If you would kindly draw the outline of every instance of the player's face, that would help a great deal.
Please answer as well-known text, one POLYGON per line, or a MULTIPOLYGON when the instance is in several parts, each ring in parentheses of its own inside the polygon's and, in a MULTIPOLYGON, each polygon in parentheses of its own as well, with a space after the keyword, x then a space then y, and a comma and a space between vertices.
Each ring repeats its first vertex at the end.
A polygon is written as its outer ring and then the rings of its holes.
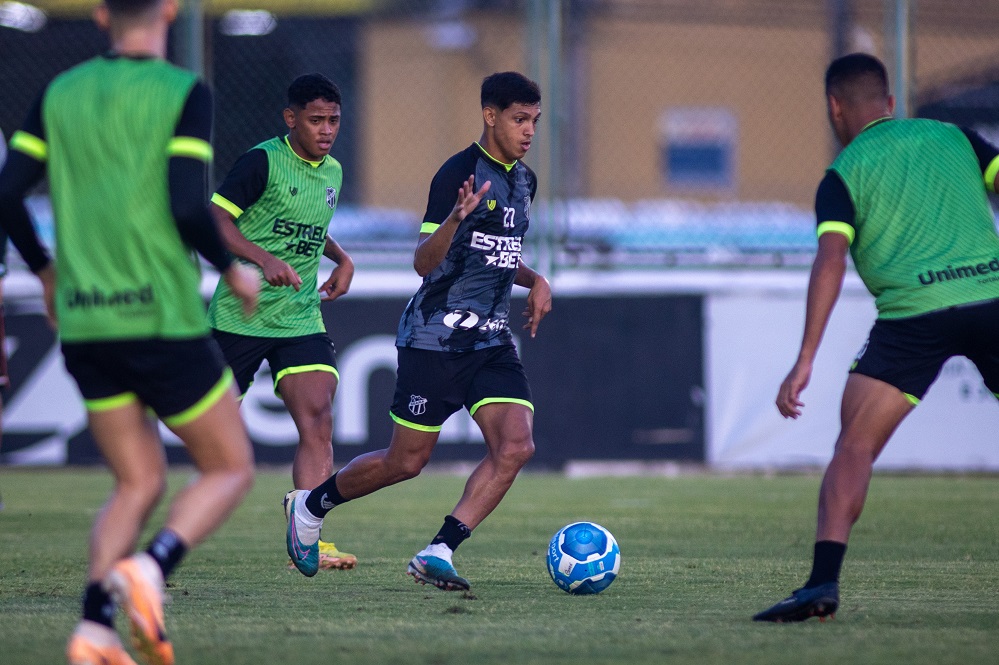
POLYGON ((523 158, 530 148, 534 137, 541 114, 540 103, 531 105, 516 103, 502 111, 493 113, 493 136, 495 143, 494 149, 499 153, 493 156, 506 163, 512 163, 523 158))
POLYGON ((311 101, 303 108, 289 108, 284 111, 285 122, 289 129, 289 141, 298 155, 310 161, 321 161, 329 152, 339 132, 341 115, 341 109, 339 104, 321 99, 311 101))

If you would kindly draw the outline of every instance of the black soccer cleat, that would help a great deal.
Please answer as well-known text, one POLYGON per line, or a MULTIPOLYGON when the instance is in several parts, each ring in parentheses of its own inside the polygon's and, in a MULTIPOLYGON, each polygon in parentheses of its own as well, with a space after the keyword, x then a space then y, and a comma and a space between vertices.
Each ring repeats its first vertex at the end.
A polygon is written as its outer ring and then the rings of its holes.
POLYGON ((804 621, 812 617, 818 617, 822 622, 826 616, 834 616, 839 604, 838 582, 829 582, 815 587, 798 589, 792 595, 769 608, 753 616, 753 621, 765 621, 779 623, 804 621))

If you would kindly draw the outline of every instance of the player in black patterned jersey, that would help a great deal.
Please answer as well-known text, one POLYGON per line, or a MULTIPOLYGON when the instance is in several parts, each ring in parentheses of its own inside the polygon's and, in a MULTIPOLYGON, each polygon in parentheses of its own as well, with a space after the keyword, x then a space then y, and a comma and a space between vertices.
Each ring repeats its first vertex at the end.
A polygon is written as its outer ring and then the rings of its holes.
POLYGON ((520 269, 523 238, 529 226, 530 206, 537 189, 537 179, 533 171, 518 160, 510 164, 499 162, 477 142, 446 161, 433 180, 421 234, 434 234, 454 208, 454 194, 471 178, 480 183, 490 182, 490 187, 480 203, 455 230, 450 246, 442 261, 425 275, 423 284, 406 308, 399 325, 397 347, 460 352, 513 344, 508 322, 511 290, 520 269))
POLYGON ((289 553, 304 575, 316 574, 315 547, 324 516, 332 507, 418 475, 428 461, 446 418, 465 406, 484 434, 488 453, 467 481, 464 493, 430 545, 411 559, 407 574, 445 590, 469 589, 468 582, 456 574, 451 554, 496 507, 534 451, 531 392, 509 328, 511 290, 515 284, 529 289, 525 327, 533 338, 542 319, 551 309, 550 283, 523 263, 521 254, 537 184, 535 174, 521 162, 530 147, 541 112, 539 86, 517 72, 503 72, 485 78, 481 91, 483 130, 481 140, 446 161, 433 179, 413 266, 425 280, 401 317, 397 340, 399 364, 395 398, 390 414, 396 424, 389 448, 359 456, 311 492, 299 492, 292 504, 288 536, 289 553))

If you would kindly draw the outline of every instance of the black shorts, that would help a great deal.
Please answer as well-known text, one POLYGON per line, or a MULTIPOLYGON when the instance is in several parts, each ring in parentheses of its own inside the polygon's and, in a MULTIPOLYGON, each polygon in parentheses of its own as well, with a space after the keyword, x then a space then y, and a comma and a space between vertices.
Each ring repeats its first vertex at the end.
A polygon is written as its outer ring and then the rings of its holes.
POLYGON ((241 335, 213 329, 212 334, 222 351, 224 358, 233 371, 240 396, 245 395, 262 363, 266 359, 271 370, 275 395, 280 396, 278 385, 280 380, 286 375, 315 371, 330 372, 339 380, 334 346, 327 334, 323 333, 294 337, 273 338, 241 335))
POLYGON ((394 400, 390 413, 396 423, 416 430, 434 432, 439 431, 448 417, 464 406, 472 416, 483 405, 493 403, 519 403, 533 410, 529 384, 515 347, 506 345, 466 352, 446 352, 399 347, 398 352, 398 373, 394 400))
POLYGON ((879 319, 875 321, 867 341, 849 371, 881 380, 900 389, 913 404, 917 404, 937 377, 943 365, 950 357, 958 355, 965 356, 975 364, 981 374, 988 389, 999 398, 999 300, 954 307, 904 319, 879 319))
POLYGON ((179 340, 148 339, 101 342, 62 343, 62 349, 67 370, 77 383, 88 412, 100 412, 139 402, 151 408, 164 423, 170 426, 180 426, 190 422, 216 403, 232 386, 232 375, 215 343, 207 337, 179 340))

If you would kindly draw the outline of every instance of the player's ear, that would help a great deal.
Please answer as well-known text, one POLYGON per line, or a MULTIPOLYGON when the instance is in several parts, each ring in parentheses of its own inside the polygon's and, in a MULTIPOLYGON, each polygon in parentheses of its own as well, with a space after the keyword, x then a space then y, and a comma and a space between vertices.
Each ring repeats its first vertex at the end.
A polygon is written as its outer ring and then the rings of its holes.
POLYGON ((108 8, 102 1, 92 10, 92 18, 99 29, 106 32, 110 27, 110 16, 108 8))
POLYGON ((894 95, 889 95, 887 104, 888 110, 891 115, 894 115, 895 110, 896 102, 894 95))
POLYGON ((495 127, 496 123, 497 113, 495 108, 487 105, 488 106, 483 107, 483 116, 484 122, 487 126, 491 127, 495 127))
POLYGON ((843 111, 843 106, 839 99, 832 95, 827 95, 827 105, 830 122, 834 124, 842 117, 843 111))
POLYGON ((294 129, 296 125, 295 119, 295 115, 294 111, 290 108, 285 108, 283 112, 283 117, 287 127, 290 129, 294 129))

